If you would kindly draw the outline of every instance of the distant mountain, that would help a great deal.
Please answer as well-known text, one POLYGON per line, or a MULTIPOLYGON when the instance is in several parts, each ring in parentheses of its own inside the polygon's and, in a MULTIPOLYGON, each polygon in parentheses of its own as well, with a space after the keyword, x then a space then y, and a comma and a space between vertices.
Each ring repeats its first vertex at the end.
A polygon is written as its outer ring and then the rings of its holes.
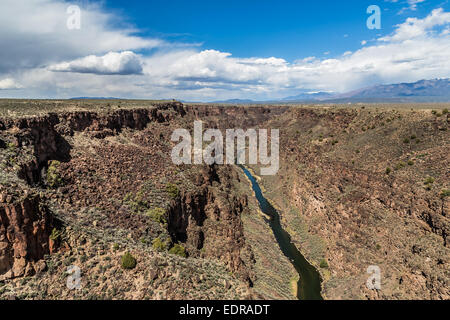
POLYGON ((435 79, 433 80, 422 80, 412 83, 406 83, 383 85, 378 85, 334 96, 329 100, 338 101, 347 101, 352 102, 356 101, 365 102, 365 101, 374 102, 450 102, 450 79, 435 79))
POLYGON ((251 104, 256 103, 258 102, 248 99, 230 99, 226 100, 220 101, 214 101, 210 103, 228 104, 251 104))
POLYGON ((211 103, 228 104, 260 104, 279 103, 283 104, 296 103, 354 103, 358 102, 375 103, 390 102, 394 103, 409 102, 450 102, 450 79, 435 79, 431 80, 422 80, 412 83, 406 83, 379 85, 369 87, 345 93, 316 92, 304 89, 299 92, 299 94, 281 99, 261 101, 256 101, 248 99, 233 99, 221 101, 215 101, 211 103))
POLYGON ((68 99, 70 100, 121 100, 120 98, 110 97, 75 97, 73 98, 68 99))
POLYGON ((335 94, 327 92, 304 92, 297 95, 284 98, 282 101, 292 102, 297 101, 313 101, 311 100, 319 101, 328 99, 333 97, 335 94))

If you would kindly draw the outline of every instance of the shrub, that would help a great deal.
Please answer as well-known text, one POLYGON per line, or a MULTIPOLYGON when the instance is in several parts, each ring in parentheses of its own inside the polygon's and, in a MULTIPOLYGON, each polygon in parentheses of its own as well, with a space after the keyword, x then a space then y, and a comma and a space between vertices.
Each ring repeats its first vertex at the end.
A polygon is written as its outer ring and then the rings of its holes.
POLYGON ((442 114, 448 114, 448 112, 449 112, 447 108, 445 108, 442 112, 442 114))
POLYGON ((400 162, 395 165, 395 170, 399 170, 405 167, 405 163, 404 162, 400 162))
POLYGON ((414 161, 410 160, 409 159, 408 164, 409 166, 413 166, 414 165, 414 161))
POLYGON ((409 138, 405 138, 403 141, 403 143, 408 144, 410 142, 409 138))
POLYGON ((187 255, 185 249, 182 245, 178 244, 175 244, 169 251, 170 254, 174 254, 184 257, 188 256, 187 255))
POLYGON ((16 152, 16 145, 13 143, 7 143, 7 150, 11 152, 16 152))
POLYGON ((149 206, 147 201, 144 200, 144 193, 141 189, 135 196, 131 193, 129 193, 124 197, 124 201, 131 210, 132 212, 137 213, 141 213, 148 209, 149 206))
POLYGON ((414 140, 418 137, 416 135, 412 135, 410 138, 412 140, 414 140))
POLYGON ((135 258, 128 252, 127 252, 122 256, 121 261, 122 268, 127 269, 132 269, 136 267, 137 262, 135 258))
POLYGON ((167 246, 168 245, 164 242, 158 237, 152 241, 152 247, 157 251, 161 252, 166 250, 167 246))
POLYGON ((132 200, 133 198, 133 194, 130 192, 126 194, 123 200, 124 202, 128 202, 132 200))
POLYGON ((430 191, 432 188, 432 184, 433 184, 435 180, 433 177, 429 177, 424 181, 425 189, 425 190, 430 191))
POLYGON ((329 266, 326 260, 327 259, 322 259, 320 262, 320 268, 328 268, 329 266))
POLYGON ((388 176, 391 172, 391 168, 387 167, 386 169, 386 173, 388 176))
POLYGON ((62 233, 55 228, 53 228, 52 232, 49 238, 53 241, 58 241, 61 237, 62 233))
POLYGON ((179 194, 179 190, 178 188, 175 184, 169 183, 166 186, 166 190, 169 195, 173 198, 177 198, 179 194))
POLYGON ((450 196, 450 191, 449 189, 445 189, 441 191, 440 198, 443 199, 449 196, 450 196))
POLYGON ((58 161, 51 161, 47 171, 47 177, 46 175, 47 181, 47 185, 51 188, 56 188, 63 185, 63 180, 60 174, 59 165, 60 167, 60 162, 58 161))
POLYGON ((146 211, 146 215, 152 219, 154 221, 161 224, 165 224, 167 223, 166 214, 166 210, 165 210, 162 208, 154 208, 150 210, 148 210, 146 211))

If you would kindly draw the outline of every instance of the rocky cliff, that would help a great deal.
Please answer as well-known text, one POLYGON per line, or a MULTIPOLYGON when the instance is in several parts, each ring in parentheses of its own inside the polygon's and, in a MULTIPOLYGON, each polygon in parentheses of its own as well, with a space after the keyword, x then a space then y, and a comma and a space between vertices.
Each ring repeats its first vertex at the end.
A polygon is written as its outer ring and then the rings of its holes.
MULTIPOLYGON (((272 110, 261 108, 246 110, 237 108, 210 110, 207 106, 191 107, 174 102, 134 108, 117 108, 107 111, 74 111, 19 118, 4 117, 0 119, 1 162, 5 177, 1 180, 5 202, 0 209, 1 225, 1 273, 4 279, 40 274, 39 286, 45 297, 69 296, 64 281, 55 281, 71 264, 79 266, 88 278, 97 277, 108 269, 109 278, 103 282, 108 289, 96 291, 94 283, 88 280, 86 292, 74 292, 80 298, 105 291, 117 298, 187 298, 191 297, 248 298, 267 295, 270 289, 264 288, 255 293, 251 290, 258 278, 254 270, 255 259, 251 247, 245 237, 241 215, 251 213, 247 207, 250 192, 235 187, 240 178, 234 168, 202 165, 194 168, 176 166, 167 161, 171 149, 170 136, 174 129, 182 127, 191 128, 194 120, 199 118, 212 125, 240 125, 244 128, 270 118, 272 110), (128 284, 130 273, 122 272, 118 255, 130 250, 139 262, 133 274, 144 277, 140 283, 128 284), (14 202, 12 196, 27 192, 40 196, 29 196, 14 202), (90 255, 97 250, 109 258, 99 263, 95 255, 90 255), (168 264, 160 265, 161 261, 173 261, 168 264), (197 286, 204 287, 199 293, 197 286), (92 263, 102 268, 93 268, 92 263), (187 272, 188 277, 179 275, 187 272)), ((28 286, 17 286, 15 280, 8 280, 8 287, 0 290, 22 298, 36 295, 28 286)))

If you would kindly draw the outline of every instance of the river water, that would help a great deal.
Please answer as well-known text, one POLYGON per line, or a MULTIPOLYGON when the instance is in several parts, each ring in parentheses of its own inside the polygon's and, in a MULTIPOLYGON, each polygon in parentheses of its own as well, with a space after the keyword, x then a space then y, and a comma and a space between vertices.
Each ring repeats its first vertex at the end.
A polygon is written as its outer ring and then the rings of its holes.
POLYGON ((299 275, 299 280, 297 283, 297 298, 303 300, 322 300, 321 293, 321 278, 318 272, 303 256, 292 242, 290 236, 282 227, 280 221, 280 217, 277 211, 267 200, 262 193, 262 192, 257 181, 247 169, 242 166, 242 168, 245 174, 251 181, 253 190, 263 213, 272 218, 268 219, 264 218, 271 228, 280 248, 283 253, 290 261, 299 275))

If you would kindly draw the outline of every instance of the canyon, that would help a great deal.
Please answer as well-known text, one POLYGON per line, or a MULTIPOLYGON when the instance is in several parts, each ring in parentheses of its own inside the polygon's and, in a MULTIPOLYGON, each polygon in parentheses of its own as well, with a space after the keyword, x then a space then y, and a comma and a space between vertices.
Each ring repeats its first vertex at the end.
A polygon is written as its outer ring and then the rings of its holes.
POLYGON ((448 237, 449 229, 448 112, 445 105, 399 106, 395 105, 257 106, 228 106, 182 103, 175 101, 16 101, 4 100, 0 107, 0 299, 297 299, 295 284, 302 280, 289 259, 282 251, 261 209, 249 179, 238 166, 229 164, 175 165, 170 155, 176 143, 171 140, 172 133, 180 127, 194 133, 194 121, 202 121, 206 128, 225 130, 230 128, 255 129, 280 129, 279 172, 271 176, 256 175, 261 167, 251 163, 247 168, 258 182, 266 198, 279 214, 280 226, 288 233, 293 244, 321 276, 321 294, 324 299, 449 299, 448 237), (381 290, 371 290, 366 287, 367 267, 378 265, 382 273, 381 290), (81 290, 71 290, 66 287, 67 270, 71 265, 81 268, 81 290), (136 261, 130 267, 122 261, 128 253, 136 261))

